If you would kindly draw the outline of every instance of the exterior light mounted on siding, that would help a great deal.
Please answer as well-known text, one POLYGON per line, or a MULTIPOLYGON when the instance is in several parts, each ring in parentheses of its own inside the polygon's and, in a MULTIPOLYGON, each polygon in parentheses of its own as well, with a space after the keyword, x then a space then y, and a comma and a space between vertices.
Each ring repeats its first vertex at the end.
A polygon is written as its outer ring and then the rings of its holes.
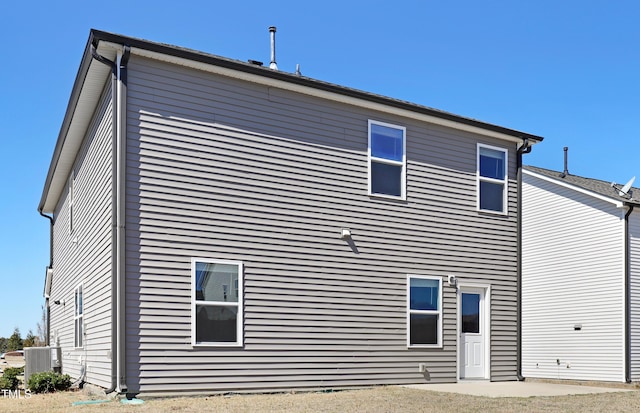
POLYGON ((582 329, 582 324, 575 324, 574 327, 574 331, 581 331, 582 329))
POLYGON ((343 239, 347 239, 351 238, 351 230, 348 228, 342 228, 341 233, 341 238, 343 239))

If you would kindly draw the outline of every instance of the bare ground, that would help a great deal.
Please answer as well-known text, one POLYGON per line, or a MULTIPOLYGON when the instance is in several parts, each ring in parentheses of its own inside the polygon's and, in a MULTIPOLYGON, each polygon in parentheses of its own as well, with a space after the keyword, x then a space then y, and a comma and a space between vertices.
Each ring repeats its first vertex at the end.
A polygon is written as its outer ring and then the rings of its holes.
POLYGON ((443 393, 392 386, 324 393, 295 393, 172 398, 146 400, 142 405, 128 405, 114 399, 98 404, 73 405, 74 402, 86 402, 97 398, 81 391, 34 395, 29 398, 3 398, 0 392, 0 411, 5 412, 125 412, 201 412, 205 411, 226 412, 398 412, 406 413, 419 412, 609 412, 631 412, 640 411, 640 391, 552 397, 506 398, 490 398, 448 393, 443 393))

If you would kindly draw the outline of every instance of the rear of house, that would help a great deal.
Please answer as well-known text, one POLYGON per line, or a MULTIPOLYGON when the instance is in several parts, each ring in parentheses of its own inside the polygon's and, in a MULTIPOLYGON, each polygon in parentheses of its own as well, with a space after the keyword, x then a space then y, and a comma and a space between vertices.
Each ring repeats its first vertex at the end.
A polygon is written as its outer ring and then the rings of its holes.
POLYGON ((81 69, 84 81, 73 87, 79 101, 86 97, 97 108, 82 126, 71 114, 59 139, 60 153, 74 159, 72 168, 51 167, 48 182, 60 181, 58 194, 46 186, 40 210, 54 214, 52 299, 65 298, 66 306, 51 305, 51 330, 63 348, 63 370, 91 382, 129 393, 199 393, 354 387, 378 384, 454 382, 462 378, 515 380, 518 372, 517 313, 517 172, 521 153, 541 138, 419 106, 219 57, 93 30, 81 69), (91 44, 101 58, 116 62, 114 70, 91 56, 91 44), (68 136, 73 133, 82 144, 71 145, 68 136))
POLYGON ((528 166, 524 169, 523 188, 522 335, 523 342, 522 370, 525 377, 609 381, 640 381, 640 210, 636 209, 638 192, 620 195, 621 185, 528 166))

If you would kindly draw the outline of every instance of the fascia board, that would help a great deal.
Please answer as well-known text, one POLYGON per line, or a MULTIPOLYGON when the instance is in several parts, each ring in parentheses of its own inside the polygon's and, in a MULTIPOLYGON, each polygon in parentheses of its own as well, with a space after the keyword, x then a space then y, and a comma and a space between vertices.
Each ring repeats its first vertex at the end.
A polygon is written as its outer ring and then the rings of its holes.
MULTIPOLYGON (((523 138, 480 127, 405 109, 359 98, 274 78, 219 66, 185 58, 136 47, 131 47, 131 54, 138 56, 169 63, 223 76, 258 84, 269 87, 273 87, 366 109, 396 115, 467 132, 517 143, 522 143, 523 138)), ((538 142, 531 139, 530 144, 534 144, 538 142)))

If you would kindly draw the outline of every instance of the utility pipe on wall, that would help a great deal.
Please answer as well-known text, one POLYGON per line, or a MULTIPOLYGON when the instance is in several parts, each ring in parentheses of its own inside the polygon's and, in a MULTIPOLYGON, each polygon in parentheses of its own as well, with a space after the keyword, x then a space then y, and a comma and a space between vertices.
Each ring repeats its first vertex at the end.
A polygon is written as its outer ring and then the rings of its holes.
POLYGON ((125 334, 125 271, 124 246, 125 234, 124 212, 125 202, 124 197, 125 193, 124 178, 126 164, 125 160, 126 148, 126 90, 127 76, 126 67, 130 54, 130 47, 125 45, 122 50, 117 51, 116 63, 98 54, 96 48, 98 44, 92 44, 91 53, 96 60, 111 67, 111 74, 112 108, 113 112, 112 123, 112 152, 114 160, 112 174, 112 228, 112 249, 113 253, 112 264, 112 288, 111 292, 112 302, 111 310, 112 324, 112 344, 111 348, 112 368, 112 385, 105 393, 117 392, 121 394, 127 391, 126 381, 125 334))
POLYGON ((635 206, 634 204, 628 204, 628 210, 624 216, 624 233, 625 239, 624 243, 625 271, 625 348, 625 382, 630 383, 632 382, 631 373, 631 315, 631 280, 630 257, 630 239, 629 218, 633 211, 635 206))
POLYGON ((130 47, 125 45, 122 51, 118 51, 117 60, 117 94, 118 98, 117 113, 117 130, 116 139, 117 143, 116 178, 116 230, 117 242, 114 249, 116 253, 116 272, 118 287, 116 298, 117 306, 118 331, 116 336, 118 345, 117 352, 118 394, 127 392, 126 377, 126 308, 125 287, 126 283, 125 242, 126 235, 125 228, 125 196, 126 188, 125 184, 126 162, 126 125, 127 73, 127 66, 130 55, 130 47))
POLYGON ((522 298, 522 212, 522 170, 523 164, 522 159, 523 155, 531 152, 532 148, 529 144, 528 138, 524 138, 522 144, 517 151, 517 300, 517 339, 516 343, 517 371, 516 377, 518 381, 523 381, 522 370, 522 306, 521 302, 522 298))
MULTIPOLYGON (((50 245, 50 257, 49 264, 46 270, 51 271, 53 268, 53 234, 54 220, 52 216, 46 215, 43 211, 41 207, 38 211, 40 215, 49 220, 50 224, 50 235, 49 239, 50 245)), ((45 315, 46 319, 45 332, 45 345, 48 346, 50 345, 50 299, 45 290, 45 315)))

